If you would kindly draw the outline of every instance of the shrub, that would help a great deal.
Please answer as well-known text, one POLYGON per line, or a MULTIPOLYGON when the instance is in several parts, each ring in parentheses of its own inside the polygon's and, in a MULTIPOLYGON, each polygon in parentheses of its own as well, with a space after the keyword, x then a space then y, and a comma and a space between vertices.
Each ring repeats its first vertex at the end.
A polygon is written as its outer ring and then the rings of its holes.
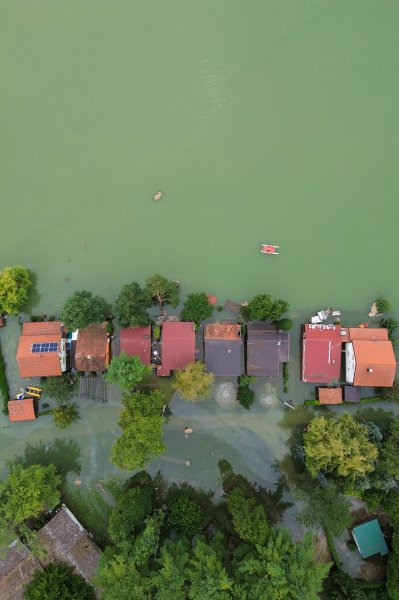
POLYGON ((10 397, 10 393, 7 379, 4 358, 0 344, 0 391, 2 398, 3 406, 2 410, 3 414, 8 415, 8 402, 10 397))
POLYGON ((276 322, 277 326, 278 326, 279 330, 284 331, 288 331, 292 328, 293 324, 292 320, 288 318, 284 318, 276 322))
POLYGON ((216 308, 217 312, 222 312, 224 309, 225 308, 221 305, 217 305, 216 308))
POLYGON ((159 326, 155 326, 153 329, 153 333, 156 340, 160 340, 161 336, 161 327, 159 326))
POLYGON ((239 387, 237 393, 237 399, 240 404, 246 409, 250 409, 255 399, 255 394, 253 390, 252 390, 248 387, 239 387))
POLYGON ((399 321, 396 320, 392 318, 388 318, 384 319, 380 319, 379 326, 382 328, 386 328, 388 331, 388 335, 389 339, 393 342, 395 341, 395 333, 396 331, 399 327, 399 321))
POLYGON ((392 303, 390 299, 381 297, 377 299, 376 299, 375 303, 379 314, 383 314, 390 311, 392 308, 392 303))
POLYGON ((59 406, 55 408, 52 412, 53 416, 53 421, 56 426, 61 429, 64 429, 81 418, 79 412, 76 402, 75 403, 69 404, 59 406))
POLYGON ((283 389, 286 394, 288 391, 289 371, 289 367, 288 363, 283 363, 283 389))

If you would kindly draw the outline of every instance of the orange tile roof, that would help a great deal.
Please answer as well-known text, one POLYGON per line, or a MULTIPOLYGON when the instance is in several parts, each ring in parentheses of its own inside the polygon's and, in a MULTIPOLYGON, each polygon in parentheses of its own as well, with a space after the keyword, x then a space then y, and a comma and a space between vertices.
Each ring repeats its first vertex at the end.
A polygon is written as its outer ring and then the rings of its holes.
POLYGON ((207 340, 213 339, 214 340, 234 340, 241 339, 241 325, 237 324, 229 323, 213 323, 205 325, 204 339, 207 340))
POLYGON ((343 402, 342 395, 342 388, 327 388, 319 387, 318 389, 319 403, 323 405, 330 404, 339 404, 343 402))
POLYGON ((396 360, 391 341, 376 341, 354 340, 353 346, 356 364, 353 385, 358 386, 387 387, 391 387, 394 381, 396 368, 396 360))
POLYGON ((33 420, 36 418, 34 408, 34 403, 33 398, 28 398, 21 400, 9 400, 8 405, 9 418, 11 422, 20 421, 33 420))
POLYGON ((105 371, 109 363, 109 345, 110 341, 106 332, 107 322, 99 324, 93 324, 78 331, 78 336, 76 346, 75 359, 76 369, 79 371, 105 371))
POLYGON ((357 340, 372 341, 388 341, 388 330, 383 328, 349 328, 349 337, 351 341, 357 340))
POLYGON ((50 352, 32 353, 32 344, 37 343, 54 342, 60 344, 61 340, 62 323, 58 321, 52 322, 40 322, 24 323, 22 333, 20 338, 16 357, 21 378, 35 377, 58 376, 62 374, 60 359, 57 352, 50 352))

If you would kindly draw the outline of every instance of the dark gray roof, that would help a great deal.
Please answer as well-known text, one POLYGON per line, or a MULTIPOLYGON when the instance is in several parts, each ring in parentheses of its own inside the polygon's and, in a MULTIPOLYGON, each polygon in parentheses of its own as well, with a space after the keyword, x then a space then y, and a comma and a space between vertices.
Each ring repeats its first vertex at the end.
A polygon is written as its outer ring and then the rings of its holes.
POLYGON ((239 340, 205 340, 205 363, 207 370, 218 376, 239 376, 244 372, 243 365, 243 342, 240 338, 239 340))
POLYGON ((280 332, 274 329, 259 328, 259 327, 248 327, 247 358, 247 375, 260 376, 276 377, 280 375, 281 363, 289 361, 290 340, 288 332, 280 332))
POLYGON ((353 386, 345 385, 344 388, 344 398, 345 402, 349 402, 356 403, 360 402, 361 396, 361 387, 359 386, 353 386))
POLYGON ((0 555, 0 596, 1 600, 22 600, 25 586, 32 578, 34 574, 37 570, 42 570, 38 561, 28 548, 17 539, 9 547, 5 555, 0 555))

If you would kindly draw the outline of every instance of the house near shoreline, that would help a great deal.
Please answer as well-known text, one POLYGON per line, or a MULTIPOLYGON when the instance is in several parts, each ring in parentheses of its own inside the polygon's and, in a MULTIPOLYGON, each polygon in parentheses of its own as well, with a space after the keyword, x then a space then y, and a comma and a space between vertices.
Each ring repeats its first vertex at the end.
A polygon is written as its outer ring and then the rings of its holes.
POLYGON ((172 371, 179 369, 185 369, 189 363, 194 362, 196 357, 195 344, 195 324, 192 322, 169 321, 162 323, 161 334, 160 355, 157 355, 160 362, 156 364, 156 372, 158 376, 169 376, 172 371))
POLYGON ((32 420, 36 419, 35 409, 34 404, 34 398, 25 398, 20 400, 10 400, 8 403, 8 413, 10 421, 13 422, 32 420))
POLYGON ((205 325, 204 334, 204 360, 207 370, 217 376, 232 376, 236 377, 244 373, 244 346, 241 334, 241 325, 234 323, 211 323, 205 325))
POLYGON ((37 540, 45 552, 36 558, 27 546, 16 540, 10 545, 5 556, 0 556, 0 600, 22 600, 25 587, 33 577, 34 573, 49 564, 61 562, 73 567, 77 574, 81 575, 87 582, 91 582, 96 573, 101 551, 91 539, 81 524, 67 507, 63 506, 55 516, 41 529, 37 533, 37 540))
POLYGON ((247 374, 251 376, 264 377, 279 377, 282 371, 282 363, 289 363, 290 345, 290 340, 288 332, 280 332, 276 326, 261 321, 247 323, 247 374))
MULTIPOLYGON (((339 325, 305 324, 302 343, 302 381, 309 382, 331 384, 341 380, 341 364, 343 354, 345 359, 345 377, 346 383, 356 387, 392 387, 395 379, 396 361, 392 343, 388 337, 388 330, 383 328, 344 328, 339 325)), ((354 397, 349 401, 357 401, 354 397)))
POLYGON ((110 360, 110 339, 107 333, 107 321, 99 324, 92 324, 85 328, 79 329, 77 332, 76 346, 74 354, 74 365, 77 371, 88 372, 104 372, 108 367, 110 360))
POLYGON ((16 358, 21 378, 60 376, 66 369, 66 344, 65 333, 63 325, 60 321, 52 321, 48 322, 32 322, 24 323, 19 341, 16 358))
POLYGON ((120 351, 125 353, 128 356, 138 356, 143 364, 147 365, 151 365, 151 325, 145 327, 125 328, 121 328, 120 333, 120 351))

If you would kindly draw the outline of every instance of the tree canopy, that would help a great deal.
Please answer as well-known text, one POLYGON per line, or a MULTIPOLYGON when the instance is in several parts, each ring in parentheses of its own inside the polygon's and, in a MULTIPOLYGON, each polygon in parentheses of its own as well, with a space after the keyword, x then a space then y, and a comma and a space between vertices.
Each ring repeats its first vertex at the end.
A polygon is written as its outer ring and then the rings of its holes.
POLYGON ((127 356, 125 352, 123 352, 118 356, 114 356, 106 372, 103 377, 108 383, 115 383, 124 391, 130 391, 145 379, 150 373, 152 369, 148 366, 143 364, 138 356, 127 356))
POLYGON ((172 387, 178 391, 185 400, 195 400, 204 398, 209 395, 214 379, 214 374, 206 372, 204 363, 200 362, 193 362, 188 364, 184 370, 179 370, 175 371, 172 387))
POLYGON ((54 424, 60 429, 64 429, 80 419, 80 415, 78 407, 76 403, 72 403, 70 404, 64 404, 57 407, 52 411, 54 424))
POLYGON ((153 508, 153 489, 148 486, 141 488, 132 488, 123 493, 111 513, 109 524, 109 534, 113 542, 118 545, 130 542, 134 539, 134 533, 137 527, 142 524, 153 508))
POLYGON ((86 290, 76 291, 66 302, 61 312, 61 318, 65 325, 70 330, 75 330, 80 328, 84 328, 93 323, 101 323, 106 319, 108 312, 108 306, 106 302, 102 297, 95 295, 91 292, 86 290))
POLYGON ((210 304, 206 293, 195 293, 188 295, 184 303, 180 318, 184 321, 192 321, 199 325, 203 321, 212 316, 213 310, 213 306, 210 304))
POLYGON ((170 504, 170 512, 168 516, 168 523, 172 530, 177 533, 188 537, 192 537, 197 533, 201 531, 203 524, 203 512, 201 507, 196 500, 189 498, 189 496, 183 493, 183 494, 174 499, 170 504))
POLYGON ((369 441, 367 426, 357 422, 350 414, 345 414, 335 419, 323 417, 313 419, 308 426, 304 436, 304 447, 307 469, 314 478, 321 471, 334 476, 350 480, 362 477, 374 470, 374 463, 378 454, 377 448, 369 441))
POLYGON ((10 314, 17 313, 20 309, 22 307, 27 304, 32 283, 29 271, 25 267, 19 266, 7 267, 0 272, 0 314, 4 311, 10 314))
POLYGON ((41 384, 43 396, 48 396, 53 399, 62 404, 66 402, 73 397, 77 390, 77 386, 78 380, 70 373, 64 373, 63 375, 43 378, 41 378, 41 384))
POLYGON ((380 464, 382 469, 385 474, 394 477, 398 482, 399 480, 399 416, 391 423, 389 436, 383 445, 380 451, 380 464))
POLYGON ((136 282, 132 282, 123 286, 117 299, 114 305, 114 310, 121 327, 133 327, 149 325, 151 321, 146 309, 151 305, 151 301, 146 290, 142 289, 140 285, 136 282))
POLYGON ((179 302, 179 295, 180 285, 178 281, 169 280, 162 275, 156 274, 146 280, 145 292, 153 304, 158 304, 162 311, 163 305, 170 305, 174 308, 178 306, 179 302))
POLYGON ((24 596, 25 600, 96 600, 96 596, 94 590, 72 567, 62 563, 56 563, 45 566, 43 570, 35 572, 32 579, 25 588, 24 596))
POLYGON ((122 435, 115 442, 111 450, 111 460, 113 464, 122 470, 131 470, 142 467, 148 462, 165 451, 162 428, 163 422, 162 411, 165 401, 165 396, 161 390, 156 389, 148 392, 138 391, 123 397, 122 402, 124 407, 121 413, 119 424, 123 431, 122 435))
POLYGON ((227 496, 227 507, 232 519, 233 526, 236 532, 242 540, 255 544, 263 545, 266 541, 268 536, 269 528, 264 508, 256 502, 254 498, 246 498, 243 492, 240 488, 234 488, 227 496))
POLYGON ((50 464, 49 466, 33 465, 26 468, 21 464, 17 463, 12 463, 7 477, 4 481, 0 482, 0 520, 13 526, 17 526, 27 519, 38 516, 41 512, 51 509, 59 503, 60 499, 60 495, 59 488, 61 484, 61 479, 57 473, 54 465, 50 464))
POLYGON ((289 304, 285 301, 280 299, 273 301, 270 295, 266 294, 259 294, 250 301, 247 306, 242 307, 242 312, 246 319, 251 320, 279 320, 283 313, 287 312, 289 308, 289 304))

